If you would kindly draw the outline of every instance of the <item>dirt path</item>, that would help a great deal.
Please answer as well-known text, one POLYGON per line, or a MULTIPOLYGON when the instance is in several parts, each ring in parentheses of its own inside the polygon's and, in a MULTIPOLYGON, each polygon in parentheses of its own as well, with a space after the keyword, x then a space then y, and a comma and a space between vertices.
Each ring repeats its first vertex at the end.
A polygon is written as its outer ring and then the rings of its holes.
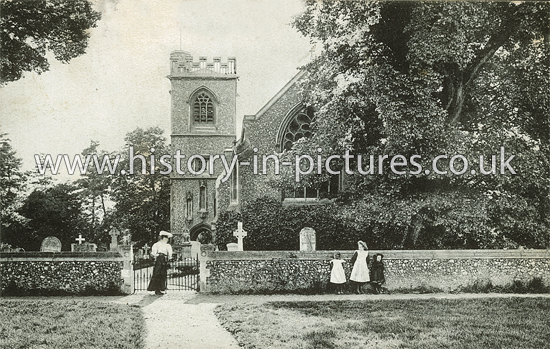
POLYGON ((181 291, 172 291, 163 296, 156 296, 143 293, 132 295, 116 301, 118 303, 125 303, 138 305, 142 307, 146 324, 147 334, 145 344, 145 349, 170 349, 174 348, 195 349, 239 349, 238 343, 219 323, 213 311, 218 304, 213 302, 196 304, 187 304, 186 302, 195 297, 197 292, 181 291))

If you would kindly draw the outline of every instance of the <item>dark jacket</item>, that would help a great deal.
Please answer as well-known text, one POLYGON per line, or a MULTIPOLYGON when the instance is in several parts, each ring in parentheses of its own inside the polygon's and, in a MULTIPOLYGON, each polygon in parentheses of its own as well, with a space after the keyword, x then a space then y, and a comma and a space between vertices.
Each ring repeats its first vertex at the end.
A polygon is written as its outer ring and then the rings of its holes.
POLYGON ((384 272, 385 269, 383 261, 383 255, 381 254, 375 254, 372 261, 370 273, 370 278, 371 282, 375 282, 379 284, 381 284, 385 283, 385 279, 384 272), (377 262, 377 256, 381 256, 381 260, 377 262))

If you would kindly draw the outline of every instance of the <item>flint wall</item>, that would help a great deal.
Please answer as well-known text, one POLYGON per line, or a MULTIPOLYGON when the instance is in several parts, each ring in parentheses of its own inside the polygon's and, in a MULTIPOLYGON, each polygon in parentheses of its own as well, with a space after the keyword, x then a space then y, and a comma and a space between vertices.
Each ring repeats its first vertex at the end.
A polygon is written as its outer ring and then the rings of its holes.
MULTIPOLYGON (((476 284, 485 284, 489 282, 494 286, 507 287, 515 281, 527 283, 536 278, 540 278, 546 286, 550 286, 550 250, 393 250, 389 251, 368 251, 371 256, 378 252, 384 254, 386 286, 391 291, 423 289, 432 289, 447 292, 461 291, 476 284)), ((202 251, 201 264, 201 291, 226 294, 239 293, 329 292, 330 266, 329 262, 336 251, 297 252, 287 251, 244 251, 238 252, 216 251, 202 251)), ((354 251, 338 251, 346 261, 345 270, 349 281, 351 267, 349 263, 354 251)))
POLYGON ((1 294, 15 296, 22 295, 109 295, 125 293, 131 293, 133 284, 131 269, 131 252, 124 248, 119 252, 32 252, 0 253, 0 280, 1 294))

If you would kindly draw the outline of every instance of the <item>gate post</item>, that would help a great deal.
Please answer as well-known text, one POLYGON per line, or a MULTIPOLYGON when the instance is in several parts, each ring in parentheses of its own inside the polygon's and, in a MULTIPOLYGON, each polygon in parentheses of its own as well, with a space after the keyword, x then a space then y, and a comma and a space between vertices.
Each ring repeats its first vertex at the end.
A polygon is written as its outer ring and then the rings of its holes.
POLYGON ((123 284, 121 288, 123 293, 130 294, 134 293, 134 284, 133 261, 133 248, 132 244, 128 245, 119 245, 118 249, 123 258, 123 267, 121 272, 121 276, 123 280, 123 284))
POLYGON ((199 280, 200 284, 199 292, 209 292, 207 285, 207 279, 210 275, 210 271, 207 267, 207 262, 211 259, 209 255, 215 248, 215 246, 210 244, 202 244, 200 247, 199 261, 200 263, 200 275, 199 280))

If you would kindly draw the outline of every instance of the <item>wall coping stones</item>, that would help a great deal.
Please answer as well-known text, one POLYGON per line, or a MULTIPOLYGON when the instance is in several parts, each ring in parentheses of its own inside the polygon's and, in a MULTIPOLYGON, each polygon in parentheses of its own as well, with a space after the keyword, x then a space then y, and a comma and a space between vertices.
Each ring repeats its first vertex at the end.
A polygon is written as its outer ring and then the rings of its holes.
MULTIPOLYGON (((385 260, 398 259, 484 259, 507 258, 517 259, 520 258, 545 259, 550 259, 550 250, 546 249, 517 249, 513 250, 369 250, 369 255, 372 256, 377 253, 382 253, 385 260)), ((328 260, 333 258, 334 253, 340 252, 342 258, 351 258, 355 251, 351 250, 340 250, 338 251, 315 251, 311 252, 295 251, 203 251, 202 259, 211 260, 259 260, 282 259, 317 260, 326 259, 328 260)))
POLYGON ((124 259, 122 255, 118 252, 37 252, 34 251, 30 252, 0 252, 0 262, 23 261, 87 261, 123 261, 124 259))

